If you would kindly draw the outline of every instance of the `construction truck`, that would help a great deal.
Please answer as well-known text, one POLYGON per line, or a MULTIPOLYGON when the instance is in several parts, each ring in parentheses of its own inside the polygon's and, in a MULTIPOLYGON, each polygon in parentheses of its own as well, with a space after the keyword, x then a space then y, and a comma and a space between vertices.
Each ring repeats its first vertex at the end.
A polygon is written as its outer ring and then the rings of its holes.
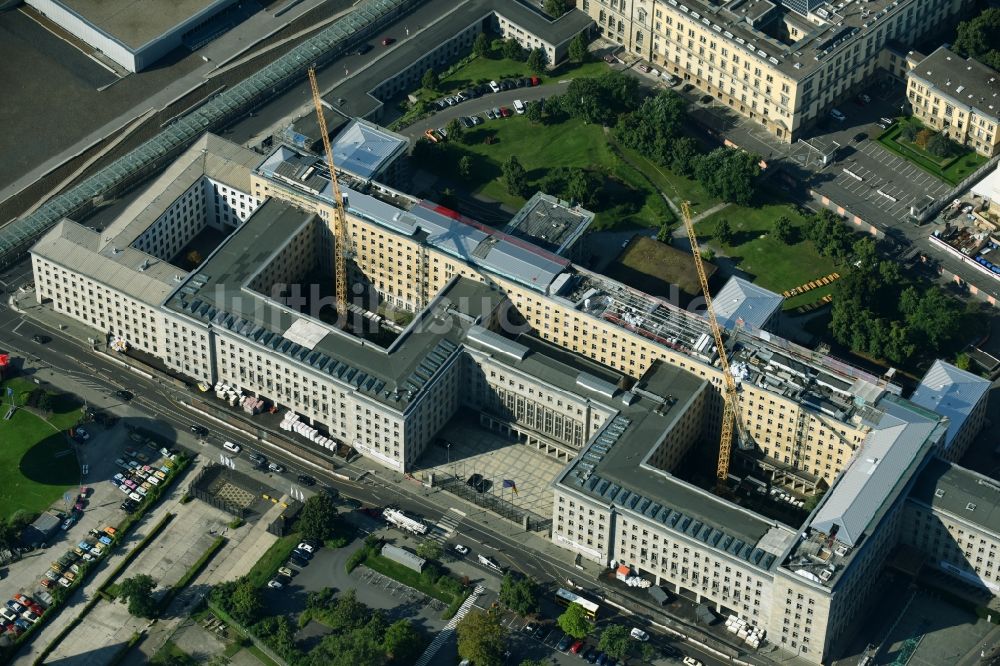
POLYGON ((427 533, 428 527, 420 520, 408 516, 403 512, 397 509, 388 508, 383 511, 383 518, 391 525, 408 532, 419 535, 423 535, 427 533))

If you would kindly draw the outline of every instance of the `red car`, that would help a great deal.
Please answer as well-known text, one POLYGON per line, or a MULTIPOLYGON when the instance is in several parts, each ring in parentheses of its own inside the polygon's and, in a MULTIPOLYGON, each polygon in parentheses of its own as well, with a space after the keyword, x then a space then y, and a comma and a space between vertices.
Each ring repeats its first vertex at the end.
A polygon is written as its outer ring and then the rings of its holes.
POLYGON ((390 37, 382 38, 382 42, 381 42, 383 46, 388 46, 392 44, 396 41, 395 38, 390 37))
POLYGON ((570 649, 570 653, 574 654, 578 654, 584 646, 584 640, 578 640, 573 643, 570 649))
POLYGON ((511 116, 511 112, 508 108, 504 107, 500 107, 500 112, 502 117, 507 117, 511 116))
POLYGON ((530 77, 530 83, 532 87, 537 86, 540 84, 540 80, 538 76, 534 76, 530 77))

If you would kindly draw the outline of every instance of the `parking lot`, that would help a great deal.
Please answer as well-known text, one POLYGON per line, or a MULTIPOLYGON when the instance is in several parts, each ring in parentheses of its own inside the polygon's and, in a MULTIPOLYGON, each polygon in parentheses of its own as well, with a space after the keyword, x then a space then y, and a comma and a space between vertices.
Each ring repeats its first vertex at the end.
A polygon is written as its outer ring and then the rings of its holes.
POLYGON ((889 224, 904 221, 912 207, 919 209, 931 201, 938 199, 951 190, 951 186, 908 161, 890 152, 873 139, 866 139, 842 150, 846 157, 823 171, 829 179, 819 189, 824 194, 866 220, 883 222, 889 224))

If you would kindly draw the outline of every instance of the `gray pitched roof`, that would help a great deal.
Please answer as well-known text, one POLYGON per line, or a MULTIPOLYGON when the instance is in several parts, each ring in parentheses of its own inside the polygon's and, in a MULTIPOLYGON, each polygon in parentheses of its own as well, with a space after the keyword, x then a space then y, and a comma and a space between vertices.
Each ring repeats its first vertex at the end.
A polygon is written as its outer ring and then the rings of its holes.
POLYGON ((407 149, 408 140, 403 136, 358 119, 356 119, 337 137, 332 146, 335 165, 365 180, 373 178, 396 156, 407 149))
POLYGON ((910 501, 931 508, 935 511, 952 515, 958 519, 978 526, 993 533, 1000 533, 1000 483, 986 476, 935 457, 921 473, 909 496, 910 501))
POLYGON ((741 278, 733 276, 724 286, 713 299, 713 303, 719 323, 725 328, 731 330, 736 327, 737 319, 755 328, 762 328, 767 321, 782 305, 784 298, 780 295, 753 284, 741 278))
POLYGON ((892 396, 888 396, 880 402, 878 420, 849 465, 842 473, 813 518, 811 528, 830 535, 836 529, 836 540, 851 546, 857 545, 880 510, 893 501, 898 493, 915 471, 938 436, 938 417, 892 396))
POLYGON ((991 383, 987 380, 941 360, 937 360, 928 371, 911 397, 911 401, 921 406, 934 411, 951 419, 946 439, 946 449, 978 403, 982 400, 989 390, 991 383))

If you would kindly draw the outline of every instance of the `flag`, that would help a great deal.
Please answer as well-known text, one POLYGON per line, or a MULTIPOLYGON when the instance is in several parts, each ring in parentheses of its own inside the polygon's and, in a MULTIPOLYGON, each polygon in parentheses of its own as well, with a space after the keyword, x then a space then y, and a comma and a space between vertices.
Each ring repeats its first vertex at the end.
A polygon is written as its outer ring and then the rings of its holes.
POLYGON ((519 494, 518 493, 514 480, 504 479, 502 483, 502 488, 510 488, 515 494, 519 494))

